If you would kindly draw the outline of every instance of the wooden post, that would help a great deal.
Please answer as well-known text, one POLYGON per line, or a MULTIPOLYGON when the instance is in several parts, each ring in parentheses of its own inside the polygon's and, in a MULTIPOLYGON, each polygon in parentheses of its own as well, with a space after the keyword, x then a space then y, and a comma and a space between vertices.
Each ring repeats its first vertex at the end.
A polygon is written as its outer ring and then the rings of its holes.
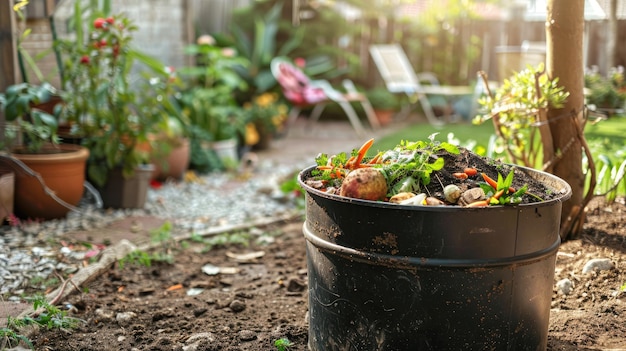
POLYGON ((13 0, 4 1, 0 1, 0 91, 5 91, 7 87, 18 82, 17 55, 16 25, 15 14, 13 10, 13 0))
MULTIPOLYGON (((17 56, 17 44, 15 35, 16 31, 16 25, 13 8, 13 0, 0 1, 0 92, 4 92, 8 86, 12 85, 18 82, 17 56)), ((5 117, 2 109, 0 109, 0 141, 4 142, 5 136, 5 117)))

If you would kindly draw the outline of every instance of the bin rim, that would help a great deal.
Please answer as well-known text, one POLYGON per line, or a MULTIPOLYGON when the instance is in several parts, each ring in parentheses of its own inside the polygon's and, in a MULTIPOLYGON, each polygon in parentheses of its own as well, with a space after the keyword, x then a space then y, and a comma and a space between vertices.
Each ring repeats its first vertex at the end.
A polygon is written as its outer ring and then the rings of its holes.
POLYGON ((539 202, 513 205, 493 205, 485 207, 440 206, 428 206, 404 205, 380 201, 366 200, 351 198, 327 193, 311 187, 305 184, 303 177, 309 174, 317 165, 312 165, 301 170, 298 175, 298 183, 306 192, 333 201, 356 204, 365 206, 382 208, 403 210, 447 212, 466 211, 497 211, 506 208, 530 208, 548 206, 552 206, 559 202, 563 202, 569 199, 572 194, 571 186, 564 180, 552 174, 527 167, 514 165, 518 169, 530 176, 540 176, 545 178, 543 182, 547 180, 549 184, 545 184, 562 195, 552 199, 539 202))

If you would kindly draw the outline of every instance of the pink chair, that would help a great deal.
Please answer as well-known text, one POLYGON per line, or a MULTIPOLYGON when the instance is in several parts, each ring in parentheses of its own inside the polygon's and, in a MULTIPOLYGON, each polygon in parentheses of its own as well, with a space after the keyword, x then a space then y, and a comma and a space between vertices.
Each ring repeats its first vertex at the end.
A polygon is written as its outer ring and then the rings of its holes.
POLYGON ((347 92, 346 94, 333 88, 329 82, 325 80, 311 80, 299 69, 295 66, 286 58, 279 57, 273 59, 271 63, 271 70, 274 77, 281 87, 284 96, 292 105, 288 118, 288 126, 292 125, 299 115, 302 109, 308 107, 313 107, 310 117, 311 123, 317 122, 323 110, 328 103, 334 102, 339 104, 343 109, 356 132, 360 135, 364 135, 365 130, 358 116, 352 106, 350 102, 360 102, 373 129, 380 126, 373 109, 369 101, 365 95, 357 91, 353 83, 349 80, 344 80, 344 86, 347 92))

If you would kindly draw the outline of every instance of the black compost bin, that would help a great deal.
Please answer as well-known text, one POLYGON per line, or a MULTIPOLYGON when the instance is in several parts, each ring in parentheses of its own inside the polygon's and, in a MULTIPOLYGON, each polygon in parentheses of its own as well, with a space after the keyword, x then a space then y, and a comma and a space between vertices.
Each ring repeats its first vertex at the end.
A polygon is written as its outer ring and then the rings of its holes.
POLYGON ((554 200, 533 204, 479 208, 409 206, 353 199, 327 194, 307 186, 303 182, 314 167, 302 171, 299 176, 300 183, 306 191, 306 220, 302 229, 306 240, 309 288, 309 347, 311 351, 352 350, 364 351, 441 350, 542 350, 546 349, 556 253, 560 244, 559 229, 562 204, 572 194, 569 185, 555 176, 530 169, 518 167, 562 196, 554 200))

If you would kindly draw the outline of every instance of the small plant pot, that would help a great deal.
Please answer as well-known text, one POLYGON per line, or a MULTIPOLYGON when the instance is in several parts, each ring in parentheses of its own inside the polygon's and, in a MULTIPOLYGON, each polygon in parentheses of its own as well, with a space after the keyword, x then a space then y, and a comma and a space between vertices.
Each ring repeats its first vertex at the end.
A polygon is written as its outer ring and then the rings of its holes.
POLYGON ((570 197, 571 189, 566 182, 549 174, 527 169, 526 173, 545 184, 561 196, 554 200, 515 206, 495 206, 484 208, 465 208, 457 206, 410 206, 354 199, 325 193, 307 186, 305 182, 314 167, 301 171, 300 184, 306 192, 306 219, 303 230, 306 242, 309 288, 309 349, 313 351, 346 350, 510 350, 542 350, 546 349, 556 254, 560 243, 559 228, 562 202, 570 197))
POLYGON ((107 182, 99 191, 105 208, 143 208, 147 197, 147 193, 150 181, 155 168, 152 164, 137 166, 133 175, 129 177, 124 177, 121 168, 117 168, 111 171, 107 178, 107 182))
POLYGON ((168 154, 164 162, 159 162, 155 159, 151 160, 155 167, 155 171, 153 173, 153 178, 161 180, 171 179, 180 180, 182 179, 186 170, 188 169, 190 160, 190 141, 186 138, 181 138, 178 145, 168 154))
POLYGON ((237 162, 238 158, 237 147, 238 149, 238 142, 236 138, 212 142, 210 143, 209 147, 215 151, 217 155, 222 161, 227 163, 232 162, 237 162))

